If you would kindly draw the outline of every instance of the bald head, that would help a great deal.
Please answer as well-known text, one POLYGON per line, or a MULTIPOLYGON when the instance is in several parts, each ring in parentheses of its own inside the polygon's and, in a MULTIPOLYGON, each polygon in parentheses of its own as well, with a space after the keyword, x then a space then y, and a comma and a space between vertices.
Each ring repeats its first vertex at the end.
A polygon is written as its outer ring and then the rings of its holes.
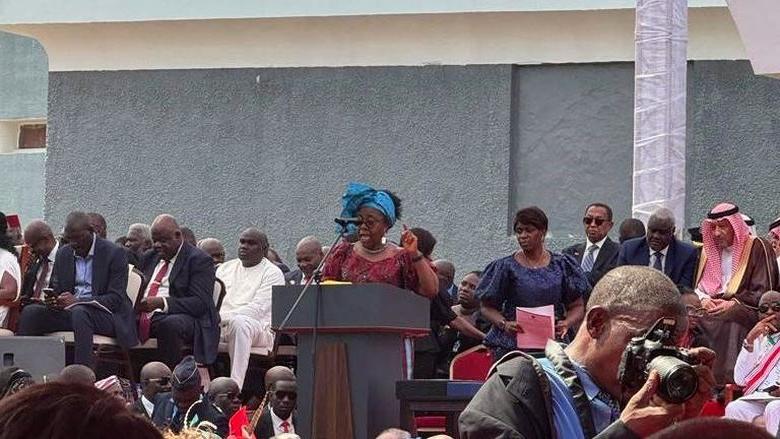
POLYGON ((94 385, 96 381, 96 377, 93 371, 88 366, 74 364, 66 367, 61 371, 56 381, 61 383, 82 384, 90 386, 94 385))
POLYGON ((140 372, 140 378, 142 382, 146 380, 152 379, 165 378, 170 378, 172 373, 169 367, 165 363, 154 361, 156 362, 149 362, 143 366, 140 372))
POLYGON ((389 429, 385 430, 378 435, 375 439, 411 439, 411 434, 403 430, 398 429, 394 428, 389 429))
POLYGON ((680 301, 680 294, 674 283, 662 273, 649 267, 639 266, 622 266, 609 271, 595 286, 588 302, 586 313, 597 307, 608 310, 611 315, 625 315, 632 316, 645 323, 653 323, 664 313, 685 315, 685 310, 680 301))
POLYGON ((27 227, 24 232, 24 241, 33 251, 36 255, 45 258, 49 256, 56 243, 54 235, 50 227, 44 222, 40 220, 33 220, 27 227))
POLYGON ((310 279, 314 271, 320 264, 324 256, 321 243, 315 236, 307 236, 299 241, 296 247, 296 258, 297 264, 306 279, 310 279))
POLYGON ((303 251, 317 251, 321 252, 322 248, 321 242, 314 236, 306 236, 299 241, 296 246, 296 252, 303 251))
POLYGON ((82 257, 86 257, 91 248, 93 240, 93 228, 90 221, 90 218, 85 212, 75 211, 69 214, 66 219, 66 223, 64 231, 65 238, 76 254, 82 257))
POLYGON ((296 378, 292 370, 284 366, 274 366, 267 371, 265 375, 265 386, 267 390, 273 389, 274 384, 278 381, 296 381, 296 378))
POLYGON ((225 251, 224 247, 220 241, 215 238, 204 238, 198 242, 198 248, 205 252, 207 254, 213 259, 215 266, 225 262, 225 251))
POLYGON ((454 279, 455 273, 455 266, 451 261, 443 259, 439 259, 432 262, 436 268, 438 277, 439 277, 440 284, 447 287, 452 284, 454 279))
POLYGON ((143 395, 149 400, 152 401, 155 395, 161 392, 167 392, 171 390, 170 381, 172 373, 169 367, 163 363, 159 362, 151 362, 144 365, 140 373, 141 386, 143 395))
POLYGON ((156 217, 151 227, 153 246, 155 250, 160 254, 163 259, 170 260, 175 256, 183 242, 182 233, 177 221, 174 217, 168 214, 163 214, 156 217))
POLYGON ((240 389, 237 383, 232 379, 228 377, 219 377, 210 382, 208 394, 209 400, 223 412, 228 419, 240 408, 241 402, 239 398, 240 389))

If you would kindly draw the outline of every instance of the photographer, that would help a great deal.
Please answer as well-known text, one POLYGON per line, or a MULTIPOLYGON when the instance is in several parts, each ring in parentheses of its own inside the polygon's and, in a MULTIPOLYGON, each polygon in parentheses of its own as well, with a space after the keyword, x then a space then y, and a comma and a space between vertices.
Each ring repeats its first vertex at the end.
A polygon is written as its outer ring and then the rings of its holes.
MULTIPOLYGON (((504 357, 493 369, 489 378, 459 418, 461 437, 465 439, 510 438, 579 438, 583 437, 616 438, 644 437, 662 429, 673 422, 697 416, 704 402, 710 398, 713 381, 711 366, 716 354, 707 348, 692 349, 688 354, 700 364, 694 365, 694 379, 698 378, 698 388, 690 399, 680 404, 669 403, 659 396, 662 381, 657 371, 652 370, 641 388, 628 389, 622 384, 619 372, 621 359, 632 338, 643 336, 663 318, 673 319, 680 334, 686 328, 686 316, 676 287, 664 274, 648 267, 625 266, 616 268, 605 275, 595 287, 589 301, 584 321, 571 344, 564 349, 556 343, 549 341, 544 358, 537 360, 519 352, 504 357)), ((638 381, 633 377, 622 382, 638 381)))

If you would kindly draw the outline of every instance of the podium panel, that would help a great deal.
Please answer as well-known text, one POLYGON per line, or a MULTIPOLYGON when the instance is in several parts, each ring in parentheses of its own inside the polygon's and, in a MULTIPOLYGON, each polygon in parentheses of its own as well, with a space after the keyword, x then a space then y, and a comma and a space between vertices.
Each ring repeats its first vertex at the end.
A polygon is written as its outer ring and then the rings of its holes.
MULTIPOLYGON (((384 429, 399 426, 400 405, 395 396, 395 382, 405 379, 406 356, 403 343, 406 338, 429 335, 429 300, 412 292, 383 284, 360 284, 356 285, 323 285, 320 300, 320 315, 317 333, 318 356, 322 347, 345 346, 347 364, 337 365, 328 362, 316 370, 317 389, 325 389, 324 382, 349 383, 349 402, 351 409, 352 429, 355 439, 373 439, 384 429)), ((313 332, 318 289, 312 286, 291 317, 284 331, 298 335, 298 412, 301 425, 296 427, 302 437, 312 437, 310 427, 313 414, 317 417, 316 439, 326 437, 327 423, 348 422, 350 417, 346 414, 340 419, 333 419, 332 407, 315 407, 313 332)), ((277 329, 303 288, 299 286, 280 286, 273 289, 272 326, 277 329)), ((332 400, 318 395, 319 404, 325 404, 332 400)))

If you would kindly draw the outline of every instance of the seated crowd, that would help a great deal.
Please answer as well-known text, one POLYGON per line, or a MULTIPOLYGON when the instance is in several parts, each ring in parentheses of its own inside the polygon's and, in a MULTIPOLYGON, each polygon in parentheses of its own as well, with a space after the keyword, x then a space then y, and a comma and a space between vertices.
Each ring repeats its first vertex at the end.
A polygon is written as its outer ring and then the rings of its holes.
MULTIPOLYGON (((558 252, 547 248, 548 217, 538 206, 518 210, 512 223, 519 250, 492 261, 474 261, 485 269, 460 274, 450 260, 434 258, 437 240, 428 230, 403 226, 397 245, 387 235, 402 217, 401 201, 394 193, 351 182, 342 198, 341 217, 358 219, 331 250, 313 236, 302 237, 295 249, 297 267, 291 271, 274 252, 265 233, 250 226, 237 237, 238 257, 227 261, 225 247, 217 238, 197 239, 170 214, 159 214, 150 225, 134 223, 116 243, 106 240, 106 220, 97 213, 71 212, 59 237, 43 220, 31 221, 16 238, 10 229, 22 229, 17 219, 0 215, 0 324, 4 335, 40 336, 67 330, 73 334, 73 364, 65 368, 56 382, 36 385, 22 368, 5 369, 0 375, 0 429, 9 424, 3 408, 29 400, 32 394, 73 392, 113 410, 118 399, 131 411, 165 431, 208 430, 221 437, 271 437, 295 433, 297 387, 294 372, 276 365, 265 374, 266 393, 252 396, 246 384, 251 352, 272 352, 277 336, 271 329, 271 293, 274 285, 304 285, 316 280, 388 283, 430 299, 430 335, 415 342, 414 378, 450 378, 449 363, 462 352, 487 348, 495 364, 486 381, 459 420, 463 438, 522 437, 645 437, 676 421, 698 417, 703 406, 725 388, 741 390, 743 396, 727 404, 726 417, 759 424, 774 436, 780 424, 780 342, 780 295, 779 291, 780 221, 774 222, 766 239, 758 236, 734 203, 718 203, 702 221, 697 242, 679 240, 673 212, 661 207, 646 222, 628 218, 619 225, 619 243, 607 236, 613 227, 613 210, 603 202, 586 205, 583 216, 584 240, 558 252), (620 361, 631 338, 644 335, 655 323, 671 320, 677 345, 689 349, 699 381, 697 394, 682 404, 654 399, 661 378, 654 372, 632 389, 618 381, 620 361), (121 349, 147 348, 155 357, 141 368, 139 395, 126 378, 112 376, 96 382, 93 336, 111 337, 121 349), (516 308, 555 307, 554 340, 542 351, 518 349, 517 335, 525 330, 516 320, 516 308), (210 377, 220 351, 230 357, 229 377, 210 377), (133 273, 143 279, 137 301, 128 296, 128 278, 133 273), (116 397, 96 396, 94 388, 116 397)), ((155 432, 138 426, 137 437, 156 437, 155 432)), ((380 437, 407 437, 405 432, 390 429, 380 437)), ((138 422, 133 416, 115 420, 117 426, 138 422)), ((47 435, 54 431, 28 430, 47 435)))

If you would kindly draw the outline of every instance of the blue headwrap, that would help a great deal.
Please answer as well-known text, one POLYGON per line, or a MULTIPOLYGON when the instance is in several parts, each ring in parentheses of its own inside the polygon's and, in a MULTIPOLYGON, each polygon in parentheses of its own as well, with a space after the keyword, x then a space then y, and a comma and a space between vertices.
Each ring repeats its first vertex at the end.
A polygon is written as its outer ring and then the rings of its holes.
MULTIPOLYGON (((378 191, 363 183, 351 182, 347 185, 346 191, 342 197, 342 208, 341 217, 356 217, 358 210, 362 207, 369 207, 380 211, 384 216, 389 226, 392 227, 396 221, 396 211, 394 202, 388 193, 384 191, 378 191)), ((350 232, 354 232, 353 228, 350 232)))

